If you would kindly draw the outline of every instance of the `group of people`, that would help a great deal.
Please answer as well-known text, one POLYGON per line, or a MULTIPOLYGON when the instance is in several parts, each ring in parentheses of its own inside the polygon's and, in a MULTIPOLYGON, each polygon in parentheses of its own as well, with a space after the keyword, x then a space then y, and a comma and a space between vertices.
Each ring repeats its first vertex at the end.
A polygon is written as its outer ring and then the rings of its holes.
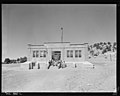
MULTIPOLYGON (((65 64, 66 63, 61 60, 56 60, 56 61, 52 59, 52 61, 51 59, 48 63, 48 65, 47 69, 50 69, 51 66, 58 67, 58 69, 67 67, 67 65, 65 64)), ((36 62, 31 62, 33 63, 29 63, 29 69, 34 69, 34 68, 37 64, 37 68, 40 69, 41 65, 40 67, 40 63, 36 62)))
POLYGON ((55 66, 59 68, 58 69, 67 67, 67 66, 64 61, 63 63, 62 60, 56 60, 56 61, 52 59, 52 60, 49 61, 49 63, 48 70, 51 66, 55 66))

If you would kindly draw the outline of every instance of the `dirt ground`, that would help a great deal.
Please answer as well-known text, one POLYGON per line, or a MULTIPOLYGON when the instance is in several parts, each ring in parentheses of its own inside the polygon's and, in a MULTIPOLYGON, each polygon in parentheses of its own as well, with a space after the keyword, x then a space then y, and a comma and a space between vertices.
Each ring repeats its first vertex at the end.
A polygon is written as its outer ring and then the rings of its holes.
POLYGON ((34 70, 21 70, 19 65, 2 65, 2 92, 50 92, 48 91, 57 92, 80 92, 116 92, 116 65, 115 61, 102 61, 97 62, 91 59, 91 60, 88 61, 91 62, 96 65, 95 66, 94 70, 93 68, 86 67, 84 68, 79 67, 75 68, 66 68, 62 69, 50 68, 48 71, 47 69, 43 70, 38 69, 34 70))

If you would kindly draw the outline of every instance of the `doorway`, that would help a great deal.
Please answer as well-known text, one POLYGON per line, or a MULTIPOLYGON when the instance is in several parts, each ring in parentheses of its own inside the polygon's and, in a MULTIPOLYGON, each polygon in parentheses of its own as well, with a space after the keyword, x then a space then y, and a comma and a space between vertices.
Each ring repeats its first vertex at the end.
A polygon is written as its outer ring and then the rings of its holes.
POLYGON ((61 51, 52 51, 52 60, 57 61, 61 59, 61 51))

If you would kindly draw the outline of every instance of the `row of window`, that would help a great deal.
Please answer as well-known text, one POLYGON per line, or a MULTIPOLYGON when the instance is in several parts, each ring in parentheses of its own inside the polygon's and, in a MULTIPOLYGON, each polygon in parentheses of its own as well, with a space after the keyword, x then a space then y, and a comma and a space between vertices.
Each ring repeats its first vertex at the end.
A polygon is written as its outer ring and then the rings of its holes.
POLYGON ((33 57, 41 57, 46 57, 46 51, 45 50, 39 51, 37 50, 38 51, 33 51, 33 57), (40 56, 39 56, 39 52, 40 52, 40 56))
MULTIPOLYGON (((40 51, 36 50, 37 51, 33 51, 33 57, 46 57, 47 51, 43 50, 40 51), (40 54, 39 55, 39 53, 40 53, 40 54)), ((68 58, 72 58, 73 56, 73 50, 67 50, 67 56, 68 58)), ((75 57, 77 58, 81 57, 81 50, 75 50, 75 57)))
MULTIPOLYGON (((73 50, 67 50, 67 56, 68 58, 72 58, 73 56, 73 50)), ((77 58, 81 57, 81 50, 75 50, 75 57, 77 58)))

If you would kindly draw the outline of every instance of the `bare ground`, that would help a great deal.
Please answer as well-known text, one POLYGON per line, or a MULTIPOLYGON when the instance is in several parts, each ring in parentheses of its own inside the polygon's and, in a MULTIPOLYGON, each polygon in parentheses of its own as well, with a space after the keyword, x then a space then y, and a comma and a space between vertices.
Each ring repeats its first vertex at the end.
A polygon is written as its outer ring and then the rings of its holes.
POLYGON ((95 64, 95 68, 83 68, 79 67, 75 68, 70 68, 58 69, 52 68, 49 70, 38 70, 40 69, 34 70, 21 70, 19 66, 20 65, 12 65, 12 67, 8 67, 7 65, 3 65, 2 68, 2 92, 40 92, 47 91, 45 92, 52 91, 60 91, 71 92, 75 91, 80 92, 98 92, 103 91, 108 92, 106 91, 114 92, 116 89, 116 63, 113 61, 108 61, 104 62, 96 62, 98 63, 92 62, 95 64))

